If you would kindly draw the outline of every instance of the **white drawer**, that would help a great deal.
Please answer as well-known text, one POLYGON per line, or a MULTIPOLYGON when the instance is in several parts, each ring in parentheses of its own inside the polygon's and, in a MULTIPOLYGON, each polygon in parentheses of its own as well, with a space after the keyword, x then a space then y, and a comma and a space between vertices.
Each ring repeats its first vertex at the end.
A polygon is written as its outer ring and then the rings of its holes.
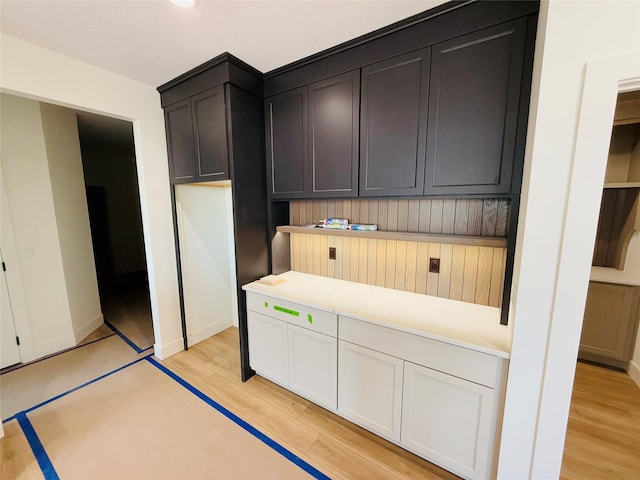
POLYGON ((498 387, 502 375, 503 359, 484 353, 419 336, 365 322, 341 315, 339 319, 339 339, 362 346, 442 372, 492 388, 498 387))
POLYGON ((290 302, 251 292, 247 292, 247 309, 251 311, 265 315, 314 331, 333 337, 337 337, 337 315, 333 313, 290 302))

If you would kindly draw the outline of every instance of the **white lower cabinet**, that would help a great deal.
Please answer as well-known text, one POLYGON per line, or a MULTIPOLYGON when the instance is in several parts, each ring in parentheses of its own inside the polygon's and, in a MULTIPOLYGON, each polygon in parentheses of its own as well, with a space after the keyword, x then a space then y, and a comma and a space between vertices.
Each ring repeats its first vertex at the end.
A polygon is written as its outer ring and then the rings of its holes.
POLYGON ((260 375, 284 386, 288 386, 289 373, 288 368, 289 361, 287 351, 288 338, 287 323, 264 315, 249 311, 247 315, 250 358, 251 367, 260 375))
POLYGON ((321 406, 336 411, 337 395, 337 339, 323 334, 289 324, 288 328, 289 376, 289 386, 291 390, 321 406))
POLYGON ((257 373, 308 399, 454 473, 468 479, 481 480, 492 478, 498 408, 501 402, 506 361, 496 356, 369 322, 299 304, 249 292, 247 296, 250 365, 257 373))
POLYGON ((321 406, 333 411, 337 410, 337 316, 303 306, 266 297, 248 294, 247 301, 249 308, 247 314, 248 321, 249 357, 251 367, 260 375, 296 393, 321 406))
POLYGON ((338 393, 339 391, 338 408, 339 413, 346 418, 381 436, 396 442, 400 442, 400 436, 402 397, 403 360, 366 348, 339 340, 338 393))
POLYGON ((494 400, 494 390, 487 387, 405 361, 404 378, 401 444, 410 450, 466 478, 480 479, 490 478, 491 472, 490 458, 492 451, 494 400))

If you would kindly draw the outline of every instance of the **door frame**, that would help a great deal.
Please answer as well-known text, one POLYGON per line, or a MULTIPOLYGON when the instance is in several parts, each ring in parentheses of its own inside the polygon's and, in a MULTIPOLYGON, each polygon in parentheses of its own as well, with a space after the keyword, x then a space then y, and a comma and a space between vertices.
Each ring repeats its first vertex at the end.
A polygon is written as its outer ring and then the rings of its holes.
MULTIPOLYGON (((554 282, 550 288, 549 317, 530 318, 538 312, 521 313, 513 330, 513 349, 509 371, 501 439, 498 476, 511 476, 514 469, 528 472, 528 478, 554 478, 560 473, 580 337, 603 185, 618 92, 637 90, 640 86, 640 50, 625 53, 590 61, 585 65, 582 95, 579 103, 578 120, 572 155, 564 214, 561 223, 557 265, 550 265, 554 282), (522 386, 529 384, 535 396, 524 402, 522 386), (530 448, 517 450, 522 444, 530 448)), ((517 289, 511 299, 529 305, 533 297, 542 293, 533 291, 532 273, 521 273, 513 279, 517 289)), ((533 226, 528 230, 524 224, 526 215, 520 214, 518 263, 523 256, 524 244, 539 242, 539 232, 533 226)))

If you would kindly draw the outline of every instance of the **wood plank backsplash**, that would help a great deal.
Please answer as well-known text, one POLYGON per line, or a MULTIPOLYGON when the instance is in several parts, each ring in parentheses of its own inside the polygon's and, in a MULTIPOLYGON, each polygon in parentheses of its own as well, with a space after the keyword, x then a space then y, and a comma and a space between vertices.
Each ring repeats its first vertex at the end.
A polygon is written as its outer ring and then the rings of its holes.
MULTIPOLYGON (((291 270, 330 277, 496 307, 501 306, 507 249, 462 245, 330 236, 292 233, 290 240, 291 270), (428 272, 429 257, 440 258, 440 270, 438 274, 428 272), (336 247, 336 260, 330 260, 328 256, 329 247, 336 247)), ((379 230, 389 231, 484 236, 506 236, 509 213, 509 199, 389 199, 385 200, 315 200, 290 202, 290 224, 305 225, 326 217, 348 218, 353 223, 376 223, 379 230)))
POLYGON ((290 241, 291 269, 295 271, 446 298, 484 305, 500 307, 503 285, 506 249, 499 248, 359 238, 292 233, 290 241), (440 273, 428 273, 429 257, 440 258, 440 273), (328 247, 336 247, 336 259, 331 261, 328 257, 328 247))
POLYGON ((359 200, 308 200, 290 201, 290 225, 304 225, 314 223, 325 217, 347 218, 352 223, 378 224, 378 230, 389 231, 477 236, 503 237, 507 235, 508 218, 510 213, 510 199, 401 199, 359 200))

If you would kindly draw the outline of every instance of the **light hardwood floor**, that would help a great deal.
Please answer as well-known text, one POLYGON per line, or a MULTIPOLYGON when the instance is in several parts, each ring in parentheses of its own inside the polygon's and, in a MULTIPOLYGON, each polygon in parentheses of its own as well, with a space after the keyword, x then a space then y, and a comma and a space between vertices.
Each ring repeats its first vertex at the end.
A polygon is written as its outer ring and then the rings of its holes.
MULTIPOLYGON (((170 358, 163 363, 205 393, 334 479, 452 479, 457 477, 258 376, 243 384, 240 380, 237 328, 230 329, 170 358)), ((634 480, 640 478, 640 390, 626 374, 578 363, 561 477, 567 480, 581 479, 634 480)))
POLYGON ((633 480, 640 478, 640 389, 627 374, 579 362, 577 366, 563 459, 561 478, 567 480, 600 479, 633 480))
POLYGON ((366 431, 296 395, 258 376, 243 384, 240 379, 240 372, 237 329, 231 328, 162 362, 169 368, 212 398, 315 467, 334 479, 454 479, 458 477, 366 431))

